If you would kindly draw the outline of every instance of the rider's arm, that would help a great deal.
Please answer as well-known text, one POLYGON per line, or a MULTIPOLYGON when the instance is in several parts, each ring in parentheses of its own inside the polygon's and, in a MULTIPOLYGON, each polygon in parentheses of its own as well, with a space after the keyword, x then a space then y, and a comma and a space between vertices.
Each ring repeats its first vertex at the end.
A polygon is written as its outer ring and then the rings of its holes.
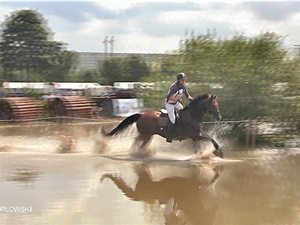
POLYGON ((186 87, 185 88, 185 94, 188 99, 188 100, 192 101, 193 99, 193 98, 189 93, 186 87))

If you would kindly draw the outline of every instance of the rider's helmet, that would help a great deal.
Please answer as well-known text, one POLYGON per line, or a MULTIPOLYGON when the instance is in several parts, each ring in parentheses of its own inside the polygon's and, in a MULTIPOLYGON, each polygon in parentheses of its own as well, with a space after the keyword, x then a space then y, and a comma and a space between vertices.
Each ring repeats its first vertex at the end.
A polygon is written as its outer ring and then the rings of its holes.
POLYGON ((178 81, 182 79, 184 80, 187 79, 186 75, 182 72, 177 74, 177 79, 178 81))

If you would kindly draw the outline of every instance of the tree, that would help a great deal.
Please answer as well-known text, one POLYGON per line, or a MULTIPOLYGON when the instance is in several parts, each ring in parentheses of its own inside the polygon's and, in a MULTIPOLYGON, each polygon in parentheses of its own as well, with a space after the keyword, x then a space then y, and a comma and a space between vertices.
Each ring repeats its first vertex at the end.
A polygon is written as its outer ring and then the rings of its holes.
POLYGON ((129 56, 131 57, 121 58, 114 58, 106 60, 104 62, 101 68, 101 74, 104 80, 103 81, 107 83, 112 84, 117 81, 121 81, 134 82, 139 81, 150 74, 150 70, 146 63, 143 61, 138 57, 134 56, 129 56))
POLYGON ((142 61, 139 57, 135 56, 131 56, 127 58, 126 57, 124 64, 125 62, 126 73, 128 81, 139 81, 143 78, 149 76, 150 72, 150 70, 147 65, 146 62, 142 61))
MULTIPOLYGON (((76 54, 73 52, 65 50, 60 50, 60 43, 58 43, 58 47, 53 47, 53 50, 57 49, 51 53, 48 59, 48 68, 46 68, 45 72, 44 79, 48 81, 64 81, 66 80, 66 76, 72 68, 77 59, 76 54)), ((54 44, 57 42, 53 42, 54 44)))
POLYGON ((198 83, 192 87, 198 92, 212 92, 218 94, 222 104, 224 117, 228 119, 247 119, 265 117, 270 117, 275 111, 272 103, 279 100, 283 94, 271 87, 279 83, 290 82, 291 78, 297 71, 295 64, 292 60, 288 60, 287 52, 282 46, 283 37, 274 33, 267 32, 251 38, 240 35, 238 35, 230 39, 219 40, 214 36, 207 34, 185 40, 185 45, 178 53, 182 59, 182 68, 188 75, 190 82, 198 83), (222 88, 215 89, 216 85, 222 88))
POLYGON ((90 82, 99 83, 101 81, 101 77, 99 71, 95 70, 80 70, 82 71, 78 71, 75 73, 69 73, 67 78, 66 76, 66 80, 68 81, 77 82, 90 82))
POLYGON ((126 77, 124 73, 123 60, 119 58, 112 58, 114 59, 105 60, 101 68, 101 74, 103 78, 103 82, 112 85, 114 82, 119 81, 126 81, 126 77))
POLYGON ((3 27, 2 38, 0 45, 0 50, 1 62, 4 74, 4 79, 9 80, 14 80, 25 81, 32 80, 34 75, 34 80, 55 80, 49 77, 52 72, 53 75, 55 70, 62 65, 66 66, 65 60, 69 60, 68 67, 70 67, 70 53, 63 50, 63 43, 52 41, 52 34, 47 26, 43 17, 39 12, 32 10, 19 10, 14 12, 6 18, 2 26, 3 27))
POLYGON ((163 102, 163 97, 168 88, 164 84, 169 86, 174 79, 175 73, 180 71, 185 72, 188 77, 188 83, 190 92, 195 95, 206 92, 218 95, 220 102, 220 106, 223 116, 227 120, 237 120, 265 118, 269 120, 283 121, 288 120, 298 120, 299 115, 300 77, 300 59, 291 58, 287 51, 283 46, 283 37, 270 31, 250 38, 242 35, 238 35, 228 39, 218 39, 214 36, 210 34, 206 34, 186 39, 183 46, 174 54, 169 56, 162 62, 160 70, 153 73, 145 80, 152 81, 159 81, 156 86, 161 88, 148 94, 143 90, 142 94, 154 99, 156 96, 160 96, 160 101, 147 101, 150 102, 158 102, 158 105, 145 105, 149 108, 159 108, 163 102))

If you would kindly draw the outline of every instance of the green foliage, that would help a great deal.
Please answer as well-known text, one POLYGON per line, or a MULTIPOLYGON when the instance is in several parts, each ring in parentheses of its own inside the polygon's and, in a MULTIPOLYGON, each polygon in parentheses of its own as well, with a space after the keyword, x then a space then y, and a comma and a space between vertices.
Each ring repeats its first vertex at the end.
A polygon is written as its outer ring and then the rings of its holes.
POLYGON ((76 63, 76 54, 73 52, 65 50, 61 50, 57 49, 49 58, 49 66, 47 70, 45 70, 45 72, 44 79, 48 81, 66 81, 67 79, 67 75, 72 68, 74 64, 75 61, 76 63))
POLYGON ((172 82, 174 79, 174 75, 175 74, 171 75, 157 71, 152 71, 149 76, 145 77, 144 77, 142 81, 147 82, 165 81, 167 81, 172 82))
POLYGON ((74 73, 69 73, 66 79, 67 81, 78 82, 96 82, 96 83, 100 82, 102 78, 100 74, 97 70, 84 70, 74 73))
POLYGON ((102 74, 104 83, 112 84, 116 81, 126 81, 126 79, 124 71, 123 60, 118 58, 112 58, 114 59, 106 60, 105 60, 102 66, 101 70, 101 74, 102 74))
POLYGON ((148 76, 150 72, 150 70, 147 65, 146 62, 142 61, 139 57, 134 56, 130 56, 132 57, 126 58, 124 63, 125 65, 125 71, 124 71, 129 81, 139 81, 144 77, 148 76))
POLYGON ((114 58, 106 60, 104 62, 101 68, 101 74, 103 78, 103 82, 110 84, 112 84, 117 81, 125 81, 130 82, 139 81, 146 77, 150 74, 150 70, 146 63, 138 57, 134 56, 129 56, 131 57, 123 58, 114 58))
POLYGON ((178 52, 178 61, 182 69, 178 69, 178 64, 175 65, 169 64, 169 70, 183 71, 188 75, 189 81, 192 85, 191 89, 194 94, 202 92, 208 92, 218 94, 221 104, 223 114, 226 119, 242 119, 267 118, 271 119, 279 116, 288 115, 280 107, 284 101, 283 97, 299 95, 299 60, 290 59, 286 51, 282 46, 283 38, 277 34, 267 32, 252 38, 248 38, 240 35, 226 40, 218 40, 213 36, 208 34, 185 40, 184 45, 178 52), (282 110, 282 114, 277 112, 282 110))
POLYGON ((63 43, 52 41, 52 34, 47 26, 45 21, 39 12, 32 10, 17 10, 7 17, 2 25, 3 30, 2 35, 2 39, 0 45, 1 64, 3 68, 4 79, 11 81, 35 81, 39 80, 48 81, 63 81, 63 76, 70 68, 73 61, 72 53, 67 51, 63 50, 63 43))
MULTIPOLYGON (((159 71, 152 72, 150 76, 143 80, 155 83, 154 87, 147 90, 139 90, 138 95, 144 98, 146 108, 156 110, 164 106, 164 100, 168 88, 175 79, 177 72, 185 72, 188 77, 188 87, 191 94, 196 95, 206 92, 218 95, 220 106, 220 110, 224 120, 256 120, 269 121, 277 131, 282 130, 285 132, 281 134, 281 145, 286 137, 292 137, 296 138, 295 134, 299 136, 300 124, 299 116, 300 112, 300 57, 292 57, 283 46, 283 37, 274 33, 267 32, 251 38, 242 35, 238 35, 230 39, 221 40, 209 34, 202 35, 185 40, 183 46, 174 54, 167 57, 163 60, 159 71)), ((231 136, 237 138, 241 144, 245 142, 244 127, 235 127, 232 131, 231 136)), ((275 141, 267 137, 257 137, 257 141, 275 141)), ((206 116, 203 120, 209 120, 210 116, 206 116)))

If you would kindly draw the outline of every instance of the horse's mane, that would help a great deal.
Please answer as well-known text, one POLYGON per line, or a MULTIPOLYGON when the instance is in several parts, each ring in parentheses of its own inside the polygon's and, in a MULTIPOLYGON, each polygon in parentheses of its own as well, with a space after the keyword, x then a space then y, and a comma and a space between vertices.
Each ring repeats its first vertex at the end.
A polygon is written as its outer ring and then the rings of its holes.
POLYGON ((197 104, 202 101, 208 98, 209 98, 210 95, 207 93, 203 94, 202 94, 195 97, 194 98, 186 107, 187 108, 190 106, 195 106, 193 105, 197 104))
POLYGON ((193 119, 199 122, 202 119, 199 116, 199 110, 202 110, 199 107, 200 103, 206 99, 207 99, 211 96, 209 94, 205 93, 206 94, 202 94, 195 97, 194 98, 188 105, 183 108, 185 109, 180 110, 181 115, 187 113, 185 112, 189 112, 188 115, 191 115, 193 119))

